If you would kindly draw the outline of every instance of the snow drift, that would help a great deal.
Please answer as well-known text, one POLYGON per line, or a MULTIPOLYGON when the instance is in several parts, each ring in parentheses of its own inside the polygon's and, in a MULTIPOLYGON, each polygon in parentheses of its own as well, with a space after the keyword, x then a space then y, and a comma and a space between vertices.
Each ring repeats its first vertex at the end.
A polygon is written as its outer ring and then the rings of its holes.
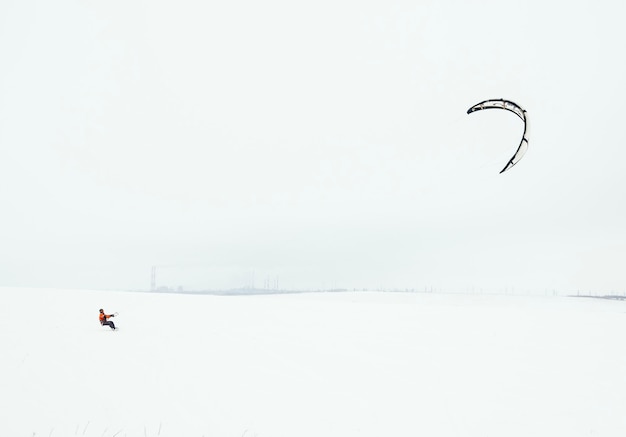
POLYGON ((236 297, 119 292, 12 289, 0 289, 0 348, 2 355, 0 362, 0 436, 173 436, 263 436, 284 437, 425 435, 430 436, 619 436, 626 432, 623 408, 626 404, 626 351, 621 342, 626 323, 624 302, 572 298, 404 293, 339 293, 236 297), (119 312, 117 333, 99 325, 98 308, 119 312))

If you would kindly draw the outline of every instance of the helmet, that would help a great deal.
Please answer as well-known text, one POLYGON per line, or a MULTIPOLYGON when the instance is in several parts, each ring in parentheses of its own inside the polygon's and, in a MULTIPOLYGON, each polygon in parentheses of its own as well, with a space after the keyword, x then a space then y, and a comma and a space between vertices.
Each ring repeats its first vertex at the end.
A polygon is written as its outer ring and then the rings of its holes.
POLYGON ((99 312, 103 312, 105 310, 101 309, 100 308, 99 312))

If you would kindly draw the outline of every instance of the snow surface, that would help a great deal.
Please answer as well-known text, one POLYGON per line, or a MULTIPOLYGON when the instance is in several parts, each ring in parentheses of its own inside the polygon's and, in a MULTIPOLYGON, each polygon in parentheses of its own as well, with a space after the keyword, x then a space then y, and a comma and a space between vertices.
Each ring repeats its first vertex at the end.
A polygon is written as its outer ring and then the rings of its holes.
POLYGON ((178 436, 426 436, 626 436, 626 351, 622 337, 626 329, 625 302, 578 298, 410 293, 336 293, 240 296, 182 295, 95 291, 0 289, 0 351, 0 436, 178 436), (117 333, 100 326, 97 318, 100 307, 109 312, 119 311, 117 333))

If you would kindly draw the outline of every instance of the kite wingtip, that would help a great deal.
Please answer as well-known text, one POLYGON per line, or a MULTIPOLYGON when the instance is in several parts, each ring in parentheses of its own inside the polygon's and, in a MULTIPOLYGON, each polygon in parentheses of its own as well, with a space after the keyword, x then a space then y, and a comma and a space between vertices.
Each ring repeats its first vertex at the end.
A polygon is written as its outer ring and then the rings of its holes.
POLYGON ((500 174, 501 174, 513 167, 516 164, 513 164, 509 162, 499 173, 500 174))

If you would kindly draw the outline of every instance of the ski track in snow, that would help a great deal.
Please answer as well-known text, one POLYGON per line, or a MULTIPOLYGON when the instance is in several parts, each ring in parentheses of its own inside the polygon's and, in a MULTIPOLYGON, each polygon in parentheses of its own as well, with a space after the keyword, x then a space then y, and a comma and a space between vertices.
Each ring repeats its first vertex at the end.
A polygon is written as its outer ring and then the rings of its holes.
POLYGON ((4 313, 0 319, 0 412, 0 436, 78 436, 93 437, 256 436, 279 437, 424 435, 433 436, 626 436, 626 420, 622 414, 626 401, 626 354, 620 338, 626 330, 626 302, 550 297, 400 293, 338 293, 238 296, 187 295, 67 290, 39 290, 0 288, 0 301, 4 313), (120 313, 115 319, 119 333, 98 325, 98 308, 120 313))

